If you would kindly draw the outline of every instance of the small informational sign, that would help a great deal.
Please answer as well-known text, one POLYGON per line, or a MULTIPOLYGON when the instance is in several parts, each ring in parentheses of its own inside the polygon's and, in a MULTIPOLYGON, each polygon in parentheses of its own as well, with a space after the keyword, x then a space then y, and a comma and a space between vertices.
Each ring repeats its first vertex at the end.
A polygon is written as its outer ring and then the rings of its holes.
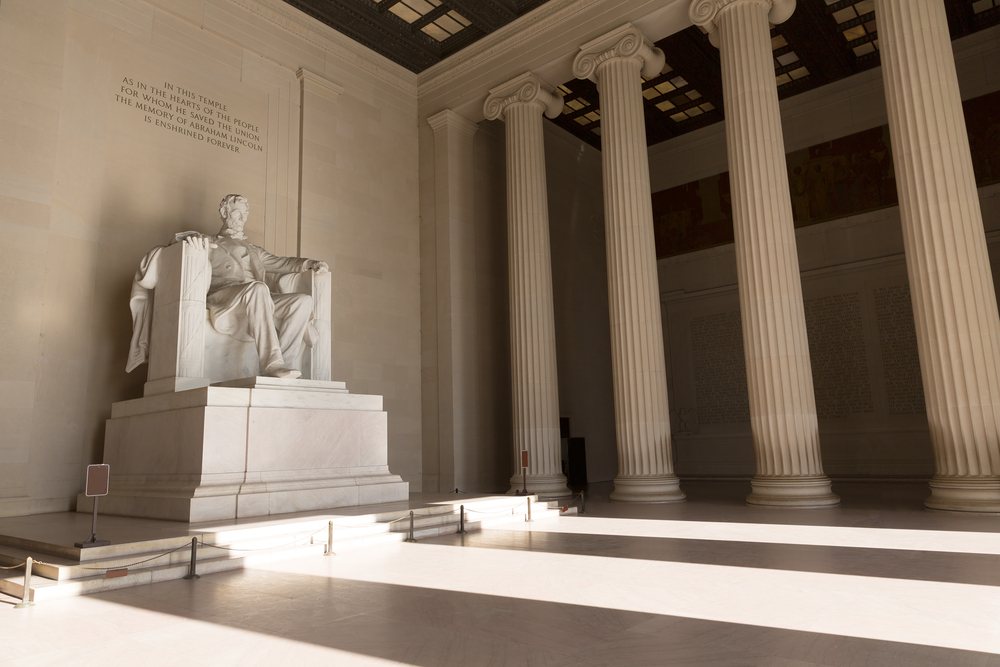
POLYGON ((107 464, 94 464, 88 465, 87 472, 85 495, 89 497, 107 496, 109 492, 110 466, 107 464))
POLYGON ((528 450, 521 450, 521 468, 529 468, 528 457, 528 450))

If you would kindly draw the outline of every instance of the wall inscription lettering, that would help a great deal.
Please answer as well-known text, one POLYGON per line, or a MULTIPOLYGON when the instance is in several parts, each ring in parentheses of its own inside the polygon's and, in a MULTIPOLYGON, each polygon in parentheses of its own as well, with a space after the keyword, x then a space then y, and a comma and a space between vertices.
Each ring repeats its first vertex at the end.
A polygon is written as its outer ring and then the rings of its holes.
POLYGON ((693 359, 698 422, 704 424, 737 423, 750 421, 749 403, 740 314, 739 310, 730 312, 713 314, 692 319, 690 325, 693 359))
POLYGON ((873 289, 885 377, 888 413, 892 415, 926 414, 913 314, 909 286, 903 284, 894 286, 873 289))
POLYGON ((233 115, 226 104, 169 82, 164 82, 162 86, 153 85, 133 77, 123 77, 117 91, 113 94, 115 103, 131 108, 143 116, 144 121, 154 127, 202 142, 232 153, 263 152, 260 127, 256 124, 233 115))
POLYGON ((805 314, 818 418, 841 418, 853 415, 874 412, 860 296, 856 291, 804 300, 805 314))

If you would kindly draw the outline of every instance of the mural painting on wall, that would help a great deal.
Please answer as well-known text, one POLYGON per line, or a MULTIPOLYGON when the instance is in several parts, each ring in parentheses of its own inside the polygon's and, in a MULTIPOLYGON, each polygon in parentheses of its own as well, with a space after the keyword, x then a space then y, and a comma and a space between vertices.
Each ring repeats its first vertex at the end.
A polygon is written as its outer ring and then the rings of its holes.
MULTIPOLYGON (((898 205, 888 126, 880 126, 787 154, 786 158, 794 223, 797 228, 891 206, 898 205)), ((655 193, 652 197, 656 251, 657 259, 734 242, 729 172, 725 172, 655 193)), ((965 113, 977 183, 981 186, 1000 181, 1000 116, 994 112, 1000 105, 1000 91, 964 102, 965 113)))

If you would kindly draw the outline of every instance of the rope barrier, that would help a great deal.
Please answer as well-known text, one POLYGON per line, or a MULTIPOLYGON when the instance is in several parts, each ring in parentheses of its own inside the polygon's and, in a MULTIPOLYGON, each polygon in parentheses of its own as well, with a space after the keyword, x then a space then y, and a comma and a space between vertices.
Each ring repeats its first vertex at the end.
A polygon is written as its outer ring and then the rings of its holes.
MULTIPOLYGON (((179 547, 145 559, 124 565, 116 565, 112 567, 97 567, 77 566, 82 569, 87 570, 99 571, 101 570, 105 571, 129 569, 129 568, 149 562, 186 548, 189 546, 187 543, 179 547)), ((41 564, 51 565, 40 561, 34 561, 41 564)), ((58 567, 53 565, 53 567, 58 567)))
POLYGON ((23 563, 11 566, 0 566, 0 570, 10 570, 17 569, 21 568, 25 566, 26 562, 24 563, 23 563))

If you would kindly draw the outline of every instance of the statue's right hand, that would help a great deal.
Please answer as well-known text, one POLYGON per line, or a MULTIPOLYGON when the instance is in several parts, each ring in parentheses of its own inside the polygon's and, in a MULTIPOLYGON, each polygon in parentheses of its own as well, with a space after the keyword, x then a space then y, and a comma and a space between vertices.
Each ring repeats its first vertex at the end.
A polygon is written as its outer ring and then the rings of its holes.
POLYGON ((211 242, 210 238, 203 236, 189 236, 184 239, 184 243, 193 249, 208 252, 210 248, 218 248, 217 244, 211 242))

